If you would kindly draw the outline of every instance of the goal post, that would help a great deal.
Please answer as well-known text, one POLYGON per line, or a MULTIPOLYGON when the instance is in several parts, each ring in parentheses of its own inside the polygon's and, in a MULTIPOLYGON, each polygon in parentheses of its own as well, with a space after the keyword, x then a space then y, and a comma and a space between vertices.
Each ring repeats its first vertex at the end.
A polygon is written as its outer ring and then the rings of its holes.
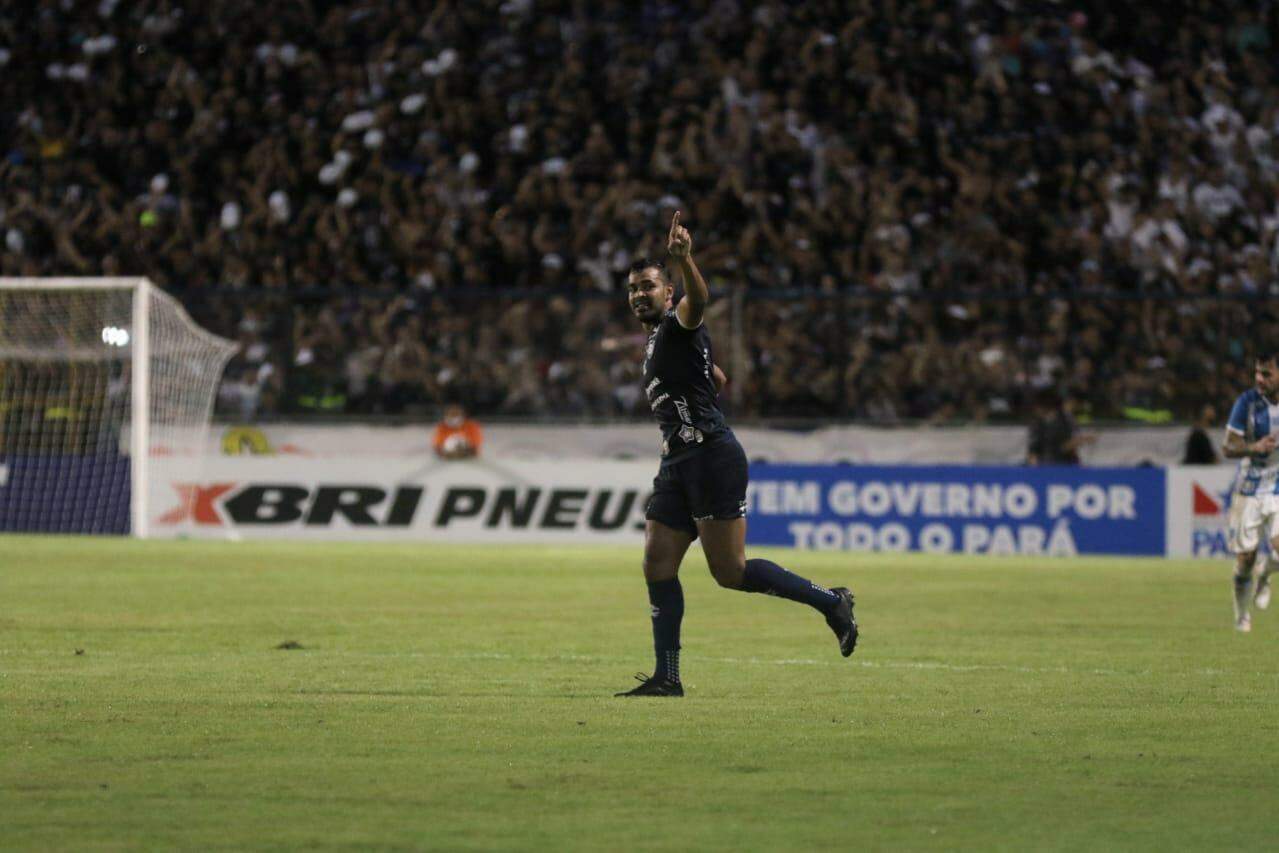
POLYGON ((150 496, 171 461, 197 462, 204 453, 218 382, 237 345, 198 327, 178 301, 144 278, 0 278, 0 531, 130 534, 145 538, 150 534, 150 496))

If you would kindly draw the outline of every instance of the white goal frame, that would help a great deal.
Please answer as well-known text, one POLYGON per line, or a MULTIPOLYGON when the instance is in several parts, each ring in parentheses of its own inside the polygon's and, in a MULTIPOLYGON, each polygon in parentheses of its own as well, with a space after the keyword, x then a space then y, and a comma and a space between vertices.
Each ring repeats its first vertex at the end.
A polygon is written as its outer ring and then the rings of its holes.
MULTIPOLYGON (((77 291, 128 290, 133 292, 131 342, 131 418, 129 442, 131 489, 130 500, 130 532, 133 537, 145 539, 150 535, 150 480, 151 344, 150 311, 153 295, 158 288, 146 277, 0 277, 0 291, 77 291)), ((207 331, 197 325, 177 300, 172 301, 189 325, 189 331, 213 344, 231 346, 235 343, 207 331)))

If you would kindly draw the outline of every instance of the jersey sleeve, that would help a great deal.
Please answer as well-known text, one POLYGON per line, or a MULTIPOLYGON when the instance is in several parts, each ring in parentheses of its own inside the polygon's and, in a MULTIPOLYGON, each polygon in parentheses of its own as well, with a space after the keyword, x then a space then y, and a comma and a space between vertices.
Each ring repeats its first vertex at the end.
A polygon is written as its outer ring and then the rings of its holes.
POLYGON ((1249 415, 1248 394, 1244 393, 1237 398, 1231 410, 1227 424, 1227 432, 1241 435, 1245 435, 1247 431, 1247 422, 1249 415))
POLYGON ((672 308, 666 315, 663 322, 669 329, 683 335, 691 335, 701 328, 702 324, 692 328, 685 327, 680 320, 676 308, 672 308))

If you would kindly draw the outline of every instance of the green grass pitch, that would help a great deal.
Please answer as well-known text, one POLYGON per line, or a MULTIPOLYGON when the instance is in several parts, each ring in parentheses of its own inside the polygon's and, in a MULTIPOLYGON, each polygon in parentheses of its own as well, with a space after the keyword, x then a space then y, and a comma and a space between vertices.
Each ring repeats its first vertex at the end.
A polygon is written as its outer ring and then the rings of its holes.
POLYGON ((1273 846, 1279 803, 1279 612, 1258 614, 1251 636, 1232 632, 1226 562, 953 558, 766 552, 820 582, 849 584, 857 593, 864 640, 855 657, 844 661, 820 617, 800 605, 715 588, 696 550, 685 564, 684 676, 689 695, 681 700, 621 700, 610 696, 652 665, 648 612, 637 549, 203 543, 0 536, 0 848, 33 850, 302 848, 622 850, 1011 849, 1259 849, 1273 846))

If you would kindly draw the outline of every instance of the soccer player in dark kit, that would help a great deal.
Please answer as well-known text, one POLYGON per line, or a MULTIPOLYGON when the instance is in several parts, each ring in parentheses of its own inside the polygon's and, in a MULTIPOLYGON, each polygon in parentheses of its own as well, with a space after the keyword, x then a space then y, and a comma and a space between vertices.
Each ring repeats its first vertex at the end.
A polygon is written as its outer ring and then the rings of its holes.
POLYGON ((637 675, 640 685, 617 696, 683 696, 679 665, 680 631, 685 603, 677 571, 688 548, 699 536, 711 574, 721 586, 740 591, 767 594, 807 604, 821 613, 838 640, 842 655, 852 655, 859 635, 848 588, 825 589, 768 560, 745 557, 747 459, 718 406, 717 391, 723 379, 713 361, 710 337, 702 321, 710 293, 691 255, 692 240, 675 212, 666 247, 683 280, 686 295, 672 308, 674 288, 662 262, 640 259, 631 266, 627 288, 630 308, 649 331, 643 367, 643 389, 662 431, 661 463, 646 514, 646 537, 643 568, 650 598, 656 666, 653 676, 637 675))

